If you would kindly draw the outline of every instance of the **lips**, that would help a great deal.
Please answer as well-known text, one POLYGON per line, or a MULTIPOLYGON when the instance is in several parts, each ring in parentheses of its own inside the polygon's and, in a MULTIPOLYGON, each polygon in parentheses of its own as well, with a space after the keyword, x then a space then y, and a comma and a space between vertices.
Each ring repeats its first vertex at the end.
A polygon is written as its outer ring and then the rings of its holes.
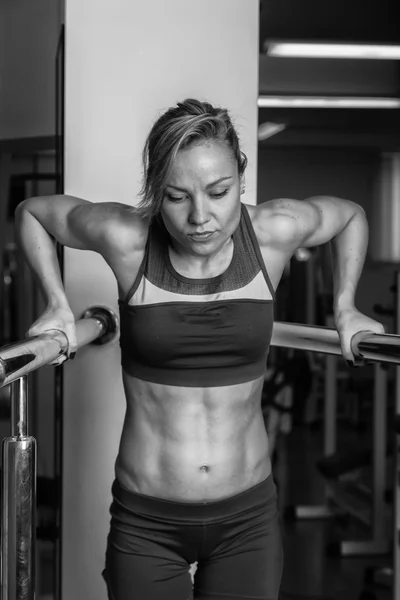
POLYGON ((191 238, 197 241, 204 241, 210 239, 214 232, 202 232, 204 233, 200 233, 190 234, 190 236, 191 238))

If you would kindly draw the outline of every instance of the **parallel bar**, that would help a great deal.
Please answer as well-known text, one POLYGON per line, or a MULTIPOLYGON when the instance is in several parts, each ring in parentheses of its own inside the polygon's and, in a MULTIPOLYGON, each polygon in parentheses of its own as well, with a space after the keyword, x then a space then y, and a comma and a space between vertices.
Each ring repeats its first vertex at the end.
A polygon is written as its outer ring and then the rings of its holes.
POLYGON ((351 515, 361 523, 368 527, 371 526, 371 508, 366 504, 362 494, 357 493, 357 488, 349 482, 347 484, 340 481, 330 480, 328 485, 335 493, 329 496, 329 501, 345 511, 347 513, 351 515))
MULTIPOLYGON (((390 543, 386 540, 342 540, 339 544, 339 556, 343 557, 350 556, 372 556, 387 555, 390 550, 390 543)), ((398 598, 393 599, 398 600, 398 598)))
MULTIPOLYGON (((327 487, 327 501, 335 504, 372 529, 372 539, 367 541, 342 541, 339 547, 339 555, 362 554, 376 554, 387 552, 389 542, 386 538, 385 523, 382 511, 382 503, 384 503, 385 465, 386 444, 385 439, 385 405, 380 400, 385 398, 385 372, 376 364, 377 379, 374 400, 374 427, 373 494, 369 501, 369 510, 364 501, 345 490, 342 482, 328 482, 327 487)), ((338 332, 329 328, 277 322, 274 326, 271 344, 275 346, 318 352, 330 355, 341 355, 338 332)), ((360 332, 352 339, 352 350, 361 352, 365 360, 400 364, 400 335, 374 334, 367 332, 360 332)), ((325 425, 325 454, 331 454, 335 451, 336 433, 336 379, 335 374, 336 356, 327 356, 324 421, 325 425)), ((308 507, 296 507, 296 518, 320 518, 333 515, 328 506, 308 507)), ((400 578, 396 585, 400 585, 400 578)))
MULTIPOLYGON (((5 386, 14 381, 41 367, 49 364, 67 351, 67 338, 63 332, 56 330, 52 330, 48 333, 44 334, 11 344, 0 349, 0 387, 5 386)), ((103 320, 96 318, 85 318, 76 322, 76 328, 78 348, 88 344, 101 336, 106 331, 106 325, 103 320)))
MULTIPOLYGON (((274 322, 271 344, 274 346, 305 350, 323 353, 340 355, 341 353, 339 338, 337 331, 324 327, 319 327, 303 325, 292 323, 274 322)), ((356 335, 352 346, 359 349, 365 360, 390 363, 396 364, 400 364, 400 335, 384 334, 376 334, 364 332, 356 335)))
POLYGON ((336 452, 337 413, 337 360, 335 356, 327 356, 326 361, 324 395, 324 456, 330 456, 336 452))
POLYGON ((12 425, 12 430, 18 433, 3 440, 2 465, 1 524, 1 600, 35 600, 36 536, 36 440, 27 434, 28 427, 27 416, 27 384, 26 377, 13 384, 12 402, 15 406, 13 412, 15 421, 12 425))
MULTIPOLYGON (((0 349, 0 387, 4 386, 21 377, 37 369, 50 363, 66 351, 66 336, 62 333, 54 330, 48 333, 9 345, 0 349)), ((333 329, 288 323, 276 322, 274 325, 271 344, 275 346, 341 355, 338 333, 333 329)), ((361 341, 355 340, 354 346, 358 347, 363 356, 367 360, 400 364, 400 335, 379 334, 371 334, 366 332, 361 341)), ((85 345, 98 338, 105 329, 105 324, 102 319, 94 318, 85 318, 76 322, 78 342, 78 347, 85 345)))
MULTIPOLYGON (((400 597, 400 436, 399 438, 400 429, 398 426, 400 418, 400 367, 396 367, 396 383, 395 408, 393 418, 395 424, 394 449, 394 480, 393 484, 394 494, 394 514, 393 519, 394 523, 393 550, 393 575, 392 600, 398 600, 400 597)), ((400 297, 399 293, 400 287, 400 270, 397 268, 396 277, 396 329, 400 334, 400 297)))
POLYGON ((13 384, 15 385, 19 384, 16 407, 16 420, 14 425, 16 430, 16 435, 19 440, 28 436, 28 402, 27 377, 24 377, 19 380, 20 381, 13 384))
MULTIPOLYGON (((0 387, 13 383, 12 389, 11 436, 3 440, 1 493, 1 545, 0 560, 1 600, 35 600, 36 540, 36 440, 28 434, 28 410, 27 373, 49 364, 68 351, 68 341, 66 336, 61 330, 53 329, 42 335, 9 345, 0 349, 0 387)), ((112 310, 104 306, 91 306, 85 312, 83 318, 76 323, 78 348, 91 343, 105 344, 118 336, 118 319, 112 310)))
POLYGON ((387 536, 385 496, 386 484, 386 457, 387 435, 387 399, 388 373, 378 362, 374 367, 375 376, 374 381, 373 408, 373 460, 372 465, 373 469, 372 498, 372 536, 374 541, 381 541, 385 540, 387 536))

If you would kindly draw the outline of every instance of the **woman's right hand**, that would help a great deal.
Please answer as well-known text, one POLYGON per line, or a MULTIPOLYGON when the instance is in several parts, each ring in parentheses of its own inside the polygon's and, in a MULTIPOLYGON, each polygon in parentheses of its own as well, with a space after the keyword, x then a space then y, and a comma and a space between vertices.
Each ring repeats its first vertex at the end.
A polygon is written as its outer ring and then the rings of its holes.
POLYGON ((29 329, 26 335, 28 337, 36 336, 52 330, 58 330, 63 332, 66 336, 68 340, 68 345, 66 353, 58 356, 56 360, 51 363, 53 366, 57 366, 61 364, 69 358, 74 358, 77 348, 76 328, 74 316, 70 308, 61 308, 47 307, 43 313, 32 325, 29 329))

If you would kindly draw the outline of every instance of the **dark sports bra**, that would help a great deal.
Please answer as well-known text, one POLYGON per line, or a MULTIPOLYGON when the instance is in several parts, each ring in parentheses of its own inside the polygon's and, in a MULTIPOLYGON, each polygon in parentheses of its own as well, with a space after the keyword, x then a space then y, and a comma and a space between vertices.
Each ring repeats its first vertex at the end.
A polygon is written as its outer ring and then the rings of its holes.
POLYGON ((155 220, 150 227, 145 254, 135 281, 125 300, 119 301, 121 329, 120 342, 123 369, 132 376, 150 382, 174 386, 197 387, 227 386, 254 380, 264 374, 272 332, 274 293, 246 207, 242 203, 240 223, 233 235, 234 249, 231 264, 223 274, 209 279, 189 279, 176 272, 171 263, 168 250, 168 235, 162 221, 155 220))

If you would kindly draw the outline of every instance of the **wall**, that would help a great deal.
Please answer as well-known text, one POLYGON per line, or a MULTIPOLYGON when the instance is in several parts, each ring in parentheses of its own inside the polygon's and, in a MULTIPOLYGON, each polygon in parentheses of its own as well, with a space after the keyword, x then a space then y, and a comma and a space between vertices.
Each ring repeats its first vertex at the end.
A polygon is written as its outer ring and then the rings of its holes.
MULTIPOLYGON (((246 202, 255 204, 256 198, 258 63, 258 27, 259 5, 257 0, 203 0, 195 3, 184 0, 154 0, 150 3, 125 0, 66 0, 66 192, 95 201, 119 201, 135 205, 141 177, 140 155, 148 130, 161 111, 183 98, 193 96, 229 107, 237 124, 250 165, 247 175, 246 202)), ((106 591, 100 575, 103 565, 109 521, 110 488, 124 413, 125 403, 121 380, 119 346, 115 343, 111 346, 84 348, 65 369, 64 402, 63 523, 62 546, 62 595, 64 599, 100 600, 106 598, 106 591)), ((98 255, 69 250, 65 254, 65 272, 67 293, 77 318, 90 303, 102 303, 117 309, 117 289, 110 270, 98 255)))
MULTIPOLYGON (((300 199, 318 195, 332 195, 351 200, 359 204, 365 209, 370 226, 372 228, 372 204, 374 200, 375 179, 378 171, 380 158, 377 152, 337 148, 267 148, 260 145, 258 157, 258 203, 281 197, 300 199)), ((372 317, 377 318, 373 311, 373 304, 378 303, 390 305, 394 299, 388 288, 393 282, 393 268, 373 263, 368 257, 366 262, 357 292, 357 308, 372 317)), ((383 320, 385 324, 392 328, 391 320, 383 320)))

